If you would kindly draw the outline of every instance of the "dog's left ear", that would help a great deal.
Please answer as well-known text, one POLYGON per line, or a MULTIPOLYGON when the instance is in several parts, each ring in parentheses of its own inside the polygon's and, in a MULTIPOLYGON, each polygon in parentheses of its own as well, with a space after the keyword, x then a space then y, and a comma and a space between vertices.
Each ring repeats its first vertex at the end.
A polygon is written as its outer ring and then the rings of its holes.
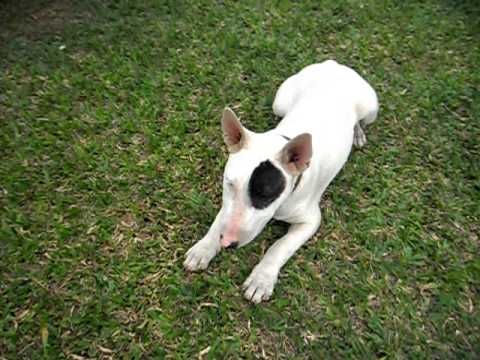
POLYGON ((297 136, 288 142, 280 152, 280 160, 284 169, 288 172, 293 175, 297 175, 303 172, 309 165, 310 160, 312 156, 312 136, 308 133, 304 133, 297 136))
POLYGON ((223 132, 224 140, 230 153, 234 153, 239 151, 245 146, 247 139, 247 130, 244 128, 235 114, 229 107, 224 110, 221 123, 223 132))

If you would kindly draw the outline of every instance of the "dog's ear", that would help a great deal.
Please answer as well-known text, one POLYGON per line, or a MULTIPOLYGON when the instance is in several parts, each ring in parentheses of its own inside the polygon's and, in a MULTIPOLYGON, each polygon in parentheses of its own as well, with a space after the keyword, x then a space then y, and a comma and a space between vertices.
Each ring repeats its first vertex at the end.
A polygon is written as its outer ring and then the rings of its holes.
POLYGON ((245 145, 247 136, 247 132, 245 128, 244 128, 235 114, 229 107, 224 110, 221 123, 223 132, 224 140, 230 153, 234 153, 240 151, 245 145))
POLYGON ((309 165, 310 160, 312 156, 312 136, 308 133, 304 133, 297 136, 288 142, 280 152, 280 160, 282 164, 286 171, 293 175, 297 175, 304 171, 309 165))

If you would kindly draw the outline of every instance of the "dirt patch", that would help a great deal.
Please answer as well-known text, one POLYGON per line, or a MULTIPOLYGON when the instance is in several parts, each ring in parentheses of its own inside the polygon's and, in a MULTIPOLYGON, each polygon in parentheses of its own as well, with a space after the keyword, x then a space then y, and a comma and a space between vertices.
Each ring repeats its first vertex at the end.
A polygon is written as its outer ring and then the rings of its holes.
POLYGON ((7 0, 0 5, 0 22, 2 25, 2 30, 0 33, 0 42, 7 42, 17 37, 24 37, 30 40, 36 40, 54 34, 61 34, 66 25, 74 22, 78 22, 90 16, 90 14, 85 7, 74 1, 66 0, 49 0, 37 1, 33 0, 21 1, 7 0))

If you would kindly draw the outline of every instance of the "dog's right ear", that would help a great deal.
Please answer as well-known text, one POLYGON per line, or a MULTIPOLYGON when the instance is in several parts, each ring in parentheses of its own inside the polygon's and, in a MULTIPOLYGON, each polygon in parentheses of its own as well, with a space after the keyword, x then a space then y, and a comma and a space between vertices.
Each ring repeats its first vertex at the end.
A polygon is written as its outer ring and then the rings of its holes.
POLYGON ((247 138, 247 132, 245 128, 244 128, 235 114, 229 107, 224 110, 221 123, 223 132, 224 140, 230 153, 234 153, 240 151, 245 145, 247 138))
POLYGON ((312 135, 308 133, 304 133, 297 136, 288 142, 280 152, 280 160, 284 168, 290 173, 294 175, 298 175, 304 171, 309 165, 312 155, 312 135))

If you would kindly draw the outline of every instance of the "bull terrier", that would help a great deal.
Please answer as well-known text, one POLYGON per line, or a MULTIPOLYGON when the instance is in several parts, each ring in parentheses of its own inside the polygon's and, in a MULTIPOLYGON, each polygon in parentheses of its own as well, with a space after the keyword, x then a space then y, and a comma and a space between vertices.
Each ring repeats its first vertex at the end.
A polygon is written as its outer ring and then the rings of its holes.
POLYGON ((207 234, 187 251, 184 267, 191 272, 205 269, 216 254, 223 248, 229 249, 243 246, 252 241, 272 218, 290 223, 289 231, 271 246, 243 284, 244 296, 255 304, 270 298, 282 267, 288 260, 317 230, 321 221, 320 200, 327 187, 347 161, 353 144, 360 148, 366 143, 365 126, 377 119, 378 101, 374 90, 355 70, 331 60, 308 66, 282 83, 276 94, 272 111, 282 119, 274 129, 261 133, 255 133, 244 127, 230 108, 224 110, 221 122, 224 140, 230 154, 224 170, 222 206, 207 234))

